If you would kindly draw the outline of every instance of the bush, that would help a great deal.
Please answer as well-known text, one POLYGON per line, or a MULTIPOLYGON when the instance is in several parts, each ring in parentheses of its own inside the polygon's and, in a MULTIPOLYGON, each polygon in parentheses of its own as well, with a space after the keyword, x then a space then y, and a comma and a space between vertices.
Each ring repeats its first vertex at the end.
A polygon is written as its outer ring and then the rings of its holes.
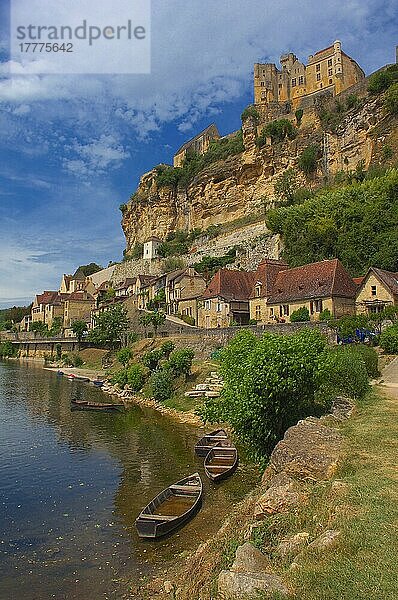
POLYGON ((349 94, 346 101, 346 106, 347 110, 349 110, 357 106, 358 102, 358 96, 355 94, 349 94))
POLYGON ((345 348, 345 351, 351 352, 355 355, 359 356, 364 362, 367 373, 370 378, 374 379, 380 376, 380 373, 378 367, 378 355, 374 348, 367 346, 363 344, 353 344, 345 348))
POLYGON ((297 126, 300 126, 302 120, 303 114, 303 109, 300 108, 295 111, 295 115, 297 124, 297 126))
POLYGON ((71 359, 73 366, 77 368, 82 366, 84 363, 83 359, 77 354, 73 355, 72 355, 71 359))
POLYGON ((162 353, 162 355, 166 357, 168 359, 171 353, 175 348, 175 347, 174 343, 170 340, 169 340, 167 341, 166 341, 162 344, 160 349, 162 353))
POLYGON ((381 333, 379 341, 380 346, 386 353, 391 354, 398 354, 398 325, 393 325, 388 327, 381 333))
POLYGON ((388 88, 391 84, 393 80, 391 74, 387 70, 383 70, 373 74, 369 79, 368 87, 368 91, 372 94, 376 94, 380 93, 388 88))
POLYGON ((320 148, 316 145, 312 144, 303 150, 298 160, 298 166, 306 175, 310 175, 317 171, 317 164, 318 158, 320 154, 320 148))
POLYGON ((255 106, 251 105, 247 107, 246 107, 243 112, 242 111, 241 118, 242 122, 249 118, 252 118, 255 124, 258 125, 260 118, 260 116, 255 106))
POLYGON ((295 138, 297 134, 297 130, 289 119, 280 119, 278 120, 272 121, 265 126, 257 140, 257 144, 259 148, 263 147, 266 143, 266 140, 269 136, 274 144, 276 142, 281 142, 287 138, 291 140, 295 138))
POLYGON ((293 322, 299 322, 310 321, 310 316, 309 311, 307 307, 301 307, 295 311, 292 312, 290 317, 290 321, 293 322))
POLYGON ((122 389, 127 383, 127 370, 125 369, 121 369, 114 374, 111 379, 111 383, 114 385, 119 385, 122 389))
POLYGON ((330 320, 332 316, 330 310, 328 309, 324 309, 320 314, 319 316, 319 320, 322 322, 328 321, 330 320))
POLYGON ((164 355, 163 351, 161 349, 157 349, 148 352, 144 354, 142 358, 142 362, 150 371, 154 371, 158 368, 159 362, 163 357, 164 355))
POLYGON ((318 385, 317 396, 323 402, 330 403, 336 396, 341 395, 347 396, 353 398, 362 398, 369 389, 368 376, 364 361, 360 353, 352 351, 351 348, 342 347, 338 347, 329 351, 320 365, 317 376, 317 381, 318 385))
POLYGON ((168 362, 167 367, 172 373, 176 377, 183 375, 186 376, 190 373, 194 356, 194 351, 191 349, 179 349, 181 350, 176 350, 171 354, 168 362))
POLYGON ((125 367, 133 356, 133 352, 130 348, 126 347, 117 352, 116 356, 118 361, 125 367))
POLYGON ((130 385, 133 391, 137 391, 141 390, 146 380, 147 375, 147 371, 142 365, 138 364, 133 364, 126 369, 126 377, 128 385, 130 385))
POLYGON ((382 157, 384 160, 388 160, 392 158, 394 154, 392 147, 389 145, 384 145, 382 148, 382 157))
POLYGON ((390 114, 394 115, 398 115, 398 82, 390 87, 386 93, 384 103, 385 108, 390 114))
POLYGON ((173 256, 170 256, 163 261, 162 266, 162 271, 163 273, 167 273, 173 271, 184 268, 184 262, 182 258, 173 256))
POLYGON ((295 169, 290 168, 285 170, 282 174, 276 177, 274 185, 274 191, 276 195, 279 200, 279 205, 283 204, 288 205, 293 204, 295 199, 295 195, 299 184, 298 179, 298 175, 295 169))
POLYGON ((173 376, 171 372, 165 369, 152 373, 150 380, 150 391, 153 398, 157 401, 162 402, 169 399, 173 394, 173 376))
POLYGON ((12 358, 17 356, 18 354, 18 345, 14 345, 11 341, 6 341, 0 344, 0 358, 12 358))

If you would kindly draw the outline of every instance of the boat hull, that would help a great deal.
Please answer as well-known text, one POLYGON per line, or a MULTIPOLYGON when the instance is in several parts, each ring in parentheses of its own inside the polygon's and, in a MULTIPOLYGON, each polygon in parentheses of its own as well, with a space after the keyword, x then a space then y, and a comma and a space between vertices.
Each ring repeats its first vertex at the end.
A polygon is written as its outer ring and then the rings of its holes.
POLYGON ((239 461, 237 449, 234 446, 224 447, 220 445, 216 445, 210 450, 205 459, 204 464, 205 475, 213 482, 217 483, 231 476, 236 471, 239 461))
POLYGON ((195 447, 195 452, 198 456, 202 457, 206 457, 210 450, 218 443, 223 443, 223 440, 227 441, 228 439, 226 432, 222 429, 218 429, 203 436, 198 442, 195 447))

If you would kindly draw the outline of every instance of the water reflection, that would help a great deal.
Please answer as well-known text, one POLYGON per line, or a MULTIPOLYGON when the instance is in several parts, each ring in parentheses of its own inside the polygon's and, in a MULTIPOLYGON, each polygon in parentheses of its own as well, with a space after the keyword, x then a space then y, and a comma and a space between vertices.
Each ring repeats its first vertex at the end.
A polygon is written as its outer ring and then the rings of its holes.
POLYGON ((70 410, 70 397, 98 401, 103 394, 102 390, 80 382, 71 381, 39 368, 9 362, 0 364, 0 505, 2 509, 0 528, 0 549, 2 556, 0 571, 0 598, 38 600, 51 598, 64 599, 124 598, 128 588, 126 581, 150 574, 178 553, 192 549, 215 530, 232 505, 232 500, 242 497, 253 482, 255 473, 241 468, 235 476, 221 486, 215 487, 204 481, 206 494, 203 509, 193 521, 171 538, 158 542, 142 543, 135 532, 134 521, 141 508, 157 493, 172 482, 199 469, 202 474, 201 463, 194 456, 193 449, 197 436, 195 429, 173 422, 153 411, 136 407, 124 412, 106 413, 70 410))

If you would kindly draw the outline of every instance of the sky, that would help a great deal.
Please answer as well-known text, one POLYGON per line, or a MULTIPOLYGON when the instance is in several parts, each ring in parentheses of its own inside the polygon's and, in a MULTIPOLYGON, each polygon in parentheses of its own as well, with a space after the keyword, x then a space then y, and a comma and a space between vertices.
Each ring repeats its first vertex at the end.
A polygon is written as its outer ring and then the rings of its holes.
MULTIPOLYGON (((354 58, 368 74, 385 64, 394 62, 398 19, 395 0, 318 0, 280 0, 276 3, 265 0, 152 0, 151 25, 151 73, 135 75, 33 75, 9 76, 7 0, 0 0, 0 308, 28 303, 42 290, 58 289, 62 274, 73 272, 78 265, 94 261, 104 266, 110 261, 121 260, 125 245, 119 208, 134 191, 142 174, 161 162, 172 163, 173 152, 184 142, 212 122, 216 122, 222 135, 238 129, 242 110, 253 101, 252 74, 254 62, 277 62, 281 54, 292 50, 303 62, 313 53, 339 39, 345 52, 354 58)), ((41 0, 51 14, 52 0, 41 0)), ((69 0, 77 11, 80 0, 69 0)))

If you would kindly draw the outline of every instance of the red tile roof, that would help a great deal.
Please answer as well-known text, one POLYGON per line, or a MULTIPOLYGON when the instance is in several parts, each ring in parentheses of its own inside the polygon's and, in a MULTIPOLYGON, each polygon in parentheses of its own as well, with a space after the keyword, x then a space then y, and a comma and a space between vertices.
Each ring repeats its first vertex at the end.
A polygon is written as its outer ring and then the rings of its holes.
POLYGON ((259 264, 255 273, 255 278, 253 287, 251 293, 250 298, 261 297, 268 297, 271 293, 275 279, 279 271, 288 269, 288 264, 283 261, 271 259, 266 259, 259 264), (261 283, 261 288, 260 295, 256 297, 255 290, 258 283, 261 283))
POLYGON ((251 293, 255 277, 255 272, 249 272, 226 269, 220 269, 213 277, 206 289, 202 297, 206 299, 217 297, 220 297, 228 301, 233 300, 244 301, 248 301, 251 293))
POLYGON ((353 278, 354 283, 358 286, 360 286, 365 278, 365 276, 360 276, 362 277, 357 277, 353 278))
POLYGON ((279 272, 275 280, 272 293, 268 299, 268 303, 278 303, 315 298, 337 297, 356 298, 357 287, 341 263, 338 259, 334 259, 309 264, 279 272))
POLYGON ((59 295, 57 291, 45 291, 41 294, 36 295, 36 301, 38 305, 41 304, 51 304, 57 301, 59 295))

